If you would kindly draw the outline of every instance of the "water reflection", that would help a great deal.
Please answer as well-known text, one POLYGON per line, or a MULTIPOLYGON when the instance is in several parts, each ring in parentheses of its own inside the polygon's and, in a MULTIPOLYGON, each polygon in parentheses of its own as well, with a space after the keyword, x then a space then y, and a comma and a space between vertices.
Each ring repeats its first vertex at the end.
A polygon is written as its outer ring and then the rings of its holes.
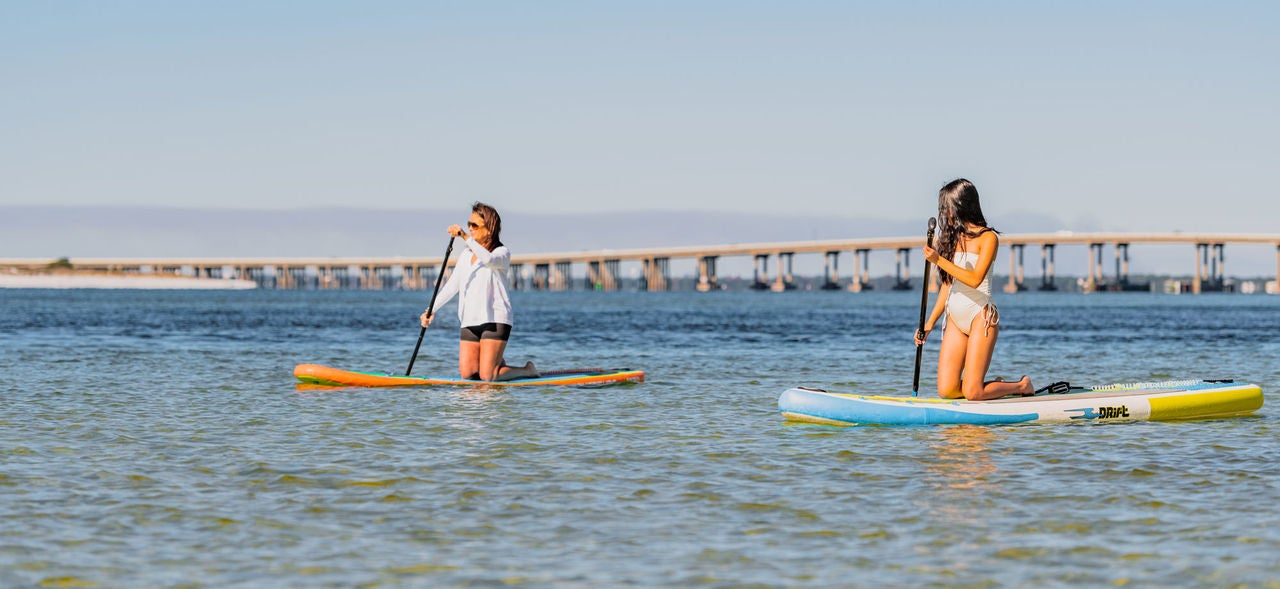
MULTIPOLYGON (((990 456, 990 448, 998 435, 984 426, 958 425, 930 430, 926 443, 931 452, 923 457, 925 491, 927 496, 924 502, 930 506, 932 544, 967 554, 979 549, 982 539, 972 536, 972 530, 984 528, 984 519, 990 516, 992 503, 998 493, 995 482, 998 469, 990 456)), ((940 553, 936 556, 952 566, 962 566, 965 558, 958 553, 940 553)))
POLYGON ((989 454, 991 443, 997 438, 997 434, 987 427, 971 425, 957 425, 937 430, 937 435, 931 437, 929 445, 936 453, 932 460, 926 464, 927 481, 933 489, 943 495, 953 495, 956 491, 977 492, 991 492, 995 490, 993 482, 997 469, 989 454))
POLYGON ((503 391, 500 387, 479 385, 461 390, 449 389, 446 394, 447 402, 440 408, 441 425, 447 428, 467 432, 477 440, 485 439, 491 435, 487 430, 494 422, 502 417, 501 402, 504 396, 503 391))

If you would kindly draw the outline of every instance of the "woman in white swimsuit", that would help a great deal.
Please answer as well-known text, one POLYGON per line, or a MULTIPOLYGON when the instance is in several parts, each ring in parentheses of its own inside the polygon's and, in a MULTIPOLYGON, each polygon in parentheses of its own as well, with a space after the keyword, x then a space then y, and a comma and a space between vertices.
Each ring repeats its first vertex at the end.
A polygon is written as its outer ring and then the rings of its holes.
POLYGON ((926 245, 924 251, 925 260, 938 266, 941 283, 938 299, 922 331, 916 334, 916 344, 922 344, 945 311, 947 320, 939 355, 937 386, 940 397, 985 400, 1011 395, 1029 395, 1035 392, 1028 377, 1024 376, 1016 383, 999 380, 985 381, 999 332, 999 312, 991 296, 990 275, 999 246, 997 232, 988 225, 981 210, 978 192, 972 183, 964 179, 957 179, 943 187, 939 192, 938 237, 936 250, 926 245))
POLYGON ((458 314, 461 326, 459 350, 459 373, 464 378, 495 381, 538 376, 538 372, 531 361, 520 367, 508 366, 503 357, 510 336, 512 323, 512 309, 507 287, 511 253, 500 240, 501 220, 496 210, 487 204, 476 202, 473 206, 468 225, 470 236, 458 225, 451 225, 446 232, 465 241, 467 250, 461 254, 454 270, 437 296, 435 306, 421 315, 420 322, 423 328, 428 327, 438 310, 458 295, 458 314))

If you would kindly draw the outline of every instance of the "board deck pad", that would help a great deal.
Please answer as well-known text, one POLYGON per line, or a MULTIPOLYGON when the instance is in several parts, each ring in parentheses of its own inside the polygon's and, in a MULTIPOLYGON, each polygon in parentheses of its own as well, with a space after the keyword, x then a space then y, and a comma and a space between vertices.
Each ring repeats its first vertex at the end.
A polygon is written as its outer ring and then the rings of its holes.
POLYGON ((644 372, 640 370, 587 368, 543 372, 539 377, 490 382, 462 378, 455 376, 436 376, 396 375, 383 372, 370 372, 350 371, 314 364, 298 364, 293 371, 300 385, 327 387, 393 387, 416 386, 484 386, 507 387, 531 386, 599 385, 644 381, 644 372))

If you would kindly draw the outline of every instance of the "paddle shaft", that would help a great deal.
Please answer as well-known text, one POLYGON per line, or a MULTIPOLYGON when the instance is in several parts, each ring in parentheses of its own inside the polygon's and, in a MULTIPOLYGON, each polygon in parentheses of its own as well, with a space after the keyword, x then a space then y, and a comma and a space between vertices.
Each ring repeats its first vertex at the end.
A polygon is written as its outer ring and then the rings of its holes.
MULTIPOLYGON (((434 305, 441 286, 442 280, 453 246, 455 237, 451 236, 441 264, 441 268, 436 280, 432 297, 427 308, 427 312, 429 319, 432 315, 434 305)), ((405 376, 409 376, 411 372, 425 334, 426 327, 422 327, 419 334, 415 347, 406 371, 405 376)))
MULTIPOLYGON (((928 300, 930 265, 926 260, 923 272, 923 280, 920 313, 917 335, 923 335, 926 318, 926 309, 928 300)), ((923 342, 917 344, 912 390, 913 396, 917 396, 918 392, 923 348, 923 342)), ((928 227, 925 245, 932 246, 936 224, 935 218, 929 218, 928 227)))

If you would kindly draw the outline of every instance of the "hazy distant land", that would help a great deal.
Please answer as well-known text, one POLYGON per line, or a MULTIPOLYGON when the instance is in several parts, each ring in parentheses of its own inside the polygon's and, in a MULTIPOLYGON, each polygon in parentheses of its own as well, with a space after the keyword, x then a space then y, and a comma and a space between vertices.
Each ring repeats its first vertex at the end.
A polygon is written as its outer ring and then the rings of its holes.
MULTIPOLYGON (((465 205, 456 210, 384 210, 358 209, 259 210, 134 207, 76 207, 0 206, 0 257, 23 257, 326 256, 440 256, 447 238, 443 229, 451 223, 464 223, 470 210, 465 205)), ((677 211, 652 211, 627 213, 546 214, 503 212, 503 240, 520 253, 871 237, 891 237, 924 233, 925 218, 916 221, 801 213, 785 215, 677 211)), ((1064 228, 1051 219, 1033 219, 1005 229, 1014 232, 1050 231, 1064 228)))
MULTIPOLYGON (((0 206, 0 258, 121 257, 267 257, 440 256, 447 241, 445 226, 464 222, 469 211, 465 203, 457 210, 406 210, 340 209, 266 210, 99 206, 73 207, 29 206, 0 206)), ((626 213, 542 214, 505 211, 503 239, 516 253, 529 253, 742 243, 909 236, 923 233, 925 219, 904 220, 832 215, 804 211, 783 215, 689 211, 653 211, 626 213)), ((1131 272, 1189 274, 1194 270, 1194 251, 1184 246, 1134 246, 1131 250, 1131 272)), ((1227 248, 1227 276, 1274 276, 1276 263, 1273 249, 1238 246, 1227 248)), ((1005 233, 1036 233, 1062 230, 1093 231, 1099 227, 1069 226, 1057 219, 1031 214, 1012 214, 995 225, 1005 233)), ((1059 247, 1057 253, 1057 275, 1086 274, 1087 256, 1084 248, 1059 247)), ((799 254, 794 261, 796 274, 821 273, 821 256, 799 254)), ((873 275, 893 273, 893 256, 883 252, 872 256, 873 275)), ((1040 276, 1039 248, 1031 247, 1024 254, 1028 277, 1040 276)), ((750 261, 722 260, 722 275, 750 273, 750 261)), ((693 262, 673 261, 672 274, 684 274, 693 262)), ((1104 256, 1105 273, 1112 273, 1112 255, 1109 248, 1104 256)), ((853 261, 845 255, 840 267, 847 275, 853 261)), ((995 272, 1007 273, 1008 262, 1001 257, 995 272)))

